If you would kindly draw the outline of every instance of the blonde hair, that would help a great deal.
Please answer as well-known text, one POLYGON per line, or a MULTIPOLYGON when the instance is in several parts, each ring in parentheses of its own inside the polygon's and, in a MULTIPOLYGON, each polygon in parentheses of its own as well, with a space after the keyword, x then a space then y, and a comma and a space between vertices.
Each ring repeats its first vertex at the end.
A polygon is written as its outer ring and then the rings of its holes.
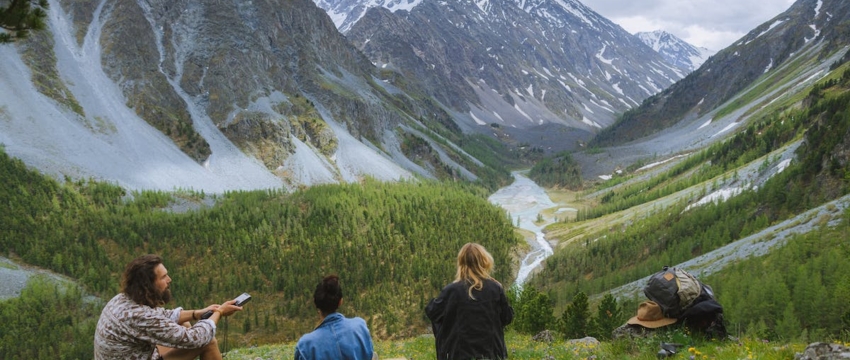
POLYGON ((490 273, 493 269, 494 261, 492 255, 482 246, 476 243, 467 243, 460 249, 457 259, 457 270, 455 282, 459 282, 463 281, 470 285, 468 292, 470 299, 475 299, 472 293, 473 289, 480 291, 483 287, 483 281, 487 279, 491 279, 490 273))

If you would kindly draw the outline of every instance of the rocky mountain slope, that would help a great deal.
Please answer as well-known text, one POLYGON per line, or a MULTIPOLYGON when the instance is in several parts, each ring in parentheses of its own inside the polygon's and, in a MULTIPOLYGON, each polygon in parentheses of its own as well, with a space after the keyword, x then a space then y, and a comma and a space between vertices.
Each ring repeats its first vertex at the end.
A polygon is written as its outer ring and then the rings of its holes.
MULTIPOLYGON (((597 218, 589 217, 547 228, 547 239, 560 246, 535 283, 563 293, 565 288, 591 288, 588 284, 605 281, 594 257, 611 249, 610 261, 629 275, 613 281, 619 285, 604 289, 622 298, 638 298, 648 276, 662 263, 684 268, 701 277, 717 274, 713 279, 723 279, 734 266, 746 261, 756 264, 770 260, 753 260, 792 243, 799 248, 831 248, 833 241, 842 243, 845 234, 838 230, 825 236, 811 235, 807 244, 799 240, 809 233, 846 225, 848 198, 846 169, 850 160, 850 134, 846 115, 850 74, 848 67, 850 40, 844 30, 850 8, 844 2, 802 0, 705 64, 697 73, 707 70, 728 83, 754 72, 759 76, 722 102, 707 106, 709 95, 716 96, 729 88, 711 88, 706 73, 694 79, 705 96, 693 110, 681 117, 672 116, 678 107, 672 101, 685 94, 681 87, 691 76, 629 114, 636 116, 667 114, 674 123, 650 135, 626 143, 575 154, 587 176, 624 177, 598 187, 596 192, 583 194, 591 209, 614 204, 617 209, 597 218), (746 47, 754 49, 783 49, 788 51, 783 61, 769 61, 770 66, 747 68, 744 59, 759 59, 766 54, 745 52, 746 47), (737 220, 747 224, 733 231, 727 242, 708 247, 705 240, 723 238, 718 229, 732 228, 737 220), (580 275, 564 282, 567 264, 574 264, 580 275), (616 249, 622 244, 649 252, 639 255, 616 249), (713 59, 732 55, 724 67, 717 67, 713 59), (710 220, 700 217, 712 211, 728 215, 710 220), (671 249, 684 244, 686 250, 670 259, 671 249), (636 256, 656 263, 637 272, 641 261, 636 256), (657 189, 678 182, 684 184, 661 193, 657 189), (644 201, 615 203, 631 195, 644 201), (799 39, 796 45, 779 43, 785 39, 799 39), (711 176, 703 176, 712 166, 719 170, 711 176), (686 230, 669 237, 677 228, 686 230), (649 238, 642 246, 633 243, 649 238), (701 182, 690 181, 703 175, 701 182), (786 29, 782 24, 797 24, 786 29), (740 216, 727 216, 738 211, 740 216)), ((554 301, 561 304, 571 301, 569 294, 554 301)), ((624 123, 615 128, 622 129, 631 124, 624 123)))
POLYGON ((701 47, 697 47, 688 43, 672 34, 662 30, 658 30, 650 32, 639 32, 634 35, 639 38, 646 44, 662 55, 668 62, 677 66, 682 69, 685 73, 689 73, 698 68, 716 51, 701 47))
MULTIPOLYGON (((757 83, 766 86, 783 81, 781 85, 787 89, 796 89, 800 83, 812 80, 809 76, 823 73, 824 68, 831 64, 828 58, 847 44, 848 36, 843 23, 850 19, 850 4, 841 1, 801 0, 793 4, 787 11, 760 25, 729 47, 722 50, 705 62, 701 67, 661 93, 649 98, 637 108, 626 113, 619 122, 603 132, 595 139, 596 145, 603 146, 623 143, 656 133, 663 129, 684 128, 694 129, 707 122, 731 121, 739 122, 743 113, 730 114, 726 111, 718 112, 718 108, 725 106, 743 91, 757 83), (798 78, 793 82, 785 83, 790 72, 798 78)), ((668 135, 656 134, 655 139, 668 135)), ((779 96, 781 92, 770 95, 779 96)), ((746 101, 740 101, 738 107, 746 101)))
POLYGON ((463 137, 448 113, 432 100, 410 96, 385 81, 367 58, 337 31, 327 14, 309 1, 231 2, 207 1, 53 1, 49 8, 49 30, 36 34, 28 41, 0 48, 0 57, 6 65, 0 71, 0 141, 7 152, 44 171, 57 176, 90 177, 114 181, 130 188, 189 188, 218 192, 230 189, 285 187, 354 180, 367 176, 382 179, 456 177, 474 181, 485 166, 453 144, 463 137), (417 152, 434 154, 425 160, 416 159, 417 152), (411 152, 409 142, 421 144, 411 152))
POLYGON ((326 10, 338 28, 340 32, 345 33, 359 20, 364 16, 369 9, 376 7, 382 7, 394 12, 400 10, 409 11, 421 3, 424 0, 406 0, 402 1, 396 0, 374 0, 370 1, 356 0, 314 0, 317 6, 326 10))
POLYGON ((470 1, 436 1, 406 2, 330 1, 316 1, 337 20, 337 25, 358 48, 385 72, 402 74, 405 79, 415 79, 416 83, 395 84, 435 98, 458 113, 457 122, 464 130, 493 132, 491 127, 499 129, 515 139, 541 145, 551 151, 576 148, 600 129, 612 124, 616 116, 680 79, 685 74, 625 30, 576 1, 526 1, 504 0, 470 1), (350 26, 352 16, 360 19, 350 26), (345 18, 334 14, 349 14, 345 18))

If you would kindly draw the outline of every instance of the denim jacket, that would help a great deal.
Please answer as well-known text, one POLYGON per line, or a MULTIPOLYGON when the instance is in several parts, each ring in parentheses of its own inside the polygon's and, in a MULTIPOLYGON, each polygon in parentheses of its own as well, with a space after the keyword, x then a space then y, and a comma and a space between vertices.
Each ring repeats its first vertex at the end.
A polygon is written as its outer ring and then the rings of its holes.
POLYGON ((295 350, 295 360, 345 359, 356 360, 370 360, 373 356, 373 345, 370 333, 364 320, 358 317, 352 318, 346 318, 341 314, 336 312, 327 316, 315 330, 302 336, 297 343, 295 350))

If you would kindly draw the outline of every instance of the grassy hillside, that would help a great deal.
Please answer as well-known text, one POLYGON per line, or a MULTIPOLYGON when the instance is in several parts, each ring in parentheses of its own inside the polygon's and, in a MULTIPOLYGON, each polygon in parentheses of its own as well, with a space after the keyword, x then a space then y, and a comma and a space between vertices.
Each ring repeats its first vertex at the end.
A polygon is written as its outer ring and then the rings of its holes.
MULTIPOLYGON (((0 254, 24 263, 43 267, 79 280, 84 290, 105 300, 117 293, 120 273, 128 260, 145 253, 161 254, 173 279, 172 287, 177 305, 196 309, 212 302, 219 303, 246 291, 255 297, 245 311, 230 319, 230 342, 239 346, 294 340, 315 325, 315 310, 311 303, 313 287, 325 274, 339 273, 346 295, 345 312, 366 318, 376 338, 398 338, 421 334, 427 327, 422 310, 426 302, 454 277, 456 252, 466 242, 481 242, 493 255, 497 265, 495 277, 505 283, 512 283, 511 255, 519 240, 503 210, 487 202, 483 188, 454 183, 381 183, 368 180, 361 184, 317 186, 290 194, 270 191, 228 193, 217 197, 190 192, 164 193, 158 192, 126 193, 120 187, 98 182, 59 183, 26 168, 22 163, 0 152, 0 202, 5 208, 0 219, 0 254)), ((16 348, 16 339, 0 335, 0 349, 16 348)), ((67 319, 72 324, 85 318, 67 319)))
MULTIPOLYGON (((629 179, 620 179, 585 193, 582 201, 592 205, 578 213, 578 221, 561 223, 547 227, 547 238, 561 241, 555 254, 546 260, 545 269, 530 282, 549 295, 558 313, 580 292, 595 295, 651 274, 665 265, 675 265, 724 246, 835 199, 850 193, 850 115, 850 73, 845 66, 814 86, 804 99, 790 99, 754 116, 759 119, 726 141, 694 154, 665 169, 629 179), (693 206, 700 199, 714 192, 730 188, 744 189, 727 200, 693 206), (777 158, 792 144, 800 144, 794 160, 779 173, 777 158)), ((850 301, 846 263, 835 259, 847 259, 847 222, 844 214, 845 221, 809 235, 790 239, 780 258, 769 257, 739 264, 707 279, 717 289, 733 327, 740 333, 754 333, 770 340, 846 336, 850 322, 840 321, 850 301), (837 310, 826 314, 821 313, 824 308, 837 310)))

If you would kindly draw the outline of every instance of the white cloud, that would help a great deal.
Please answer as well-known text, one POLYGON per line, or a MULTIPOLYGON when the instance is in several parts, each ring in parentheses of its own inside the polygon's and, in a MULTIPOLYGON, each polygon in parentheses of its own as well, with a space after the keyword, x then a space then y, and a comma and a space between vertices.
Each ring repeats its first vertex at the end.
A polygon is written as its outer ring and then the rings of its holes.
POLYGON ((716 50, 720 50, 728 46, 754 28, 778 15, 788 9, 794 1, 789 0, 649 0, 624 2, 620 0, 584 0, 583 3, 595 11, 608 18, 630 32, 664 30, 673 34, 694 45, 716 50))

